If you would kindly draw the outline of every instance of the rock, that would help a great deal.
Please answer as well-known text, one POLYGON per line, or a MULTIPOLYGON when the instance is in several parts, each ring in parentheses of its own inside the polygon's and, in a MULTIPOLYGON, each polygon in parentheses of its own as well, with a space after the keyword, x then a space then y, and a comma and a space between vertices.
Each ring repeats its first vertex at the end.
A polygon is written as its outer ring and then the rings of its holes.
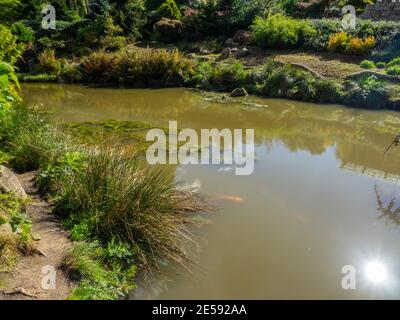
POLYGON ((75 270, 72 270, 69 274, 69 279, 72 281, 77 282, 81 280, 82 278, 82 276, 79 271, 75 270))
POLYGON ((200 61, 206 62, 211 61, 211 57, 209 56, 197 56, 197 60, 200 61))
POLYGON ((225 42, 225 45, 228 46, 232 46, 233 44, 233 39, 232 38, 228 38, 225 42))
POLYGON ((243 88, 237 88, 233 90, 230 95, 232 97, 239 97, 248 96, 248 95, 247 91, 243 88))
POLYGON ((249 50, 245 47, 241 49, 236 53, 236 58, 241 58, 247 56, 249 54, 249 50))
POLYGON ((199 51, 200 54, 206 55, 211 54, 211 51, 206 49, 201 48, 199 51))
POLYGON ((223 49, 221 53, 220 58, 221 60, 229 58, 231 55, 231 50, 228 46, 227 48, 223 49))
POLYGON ((12 193, 17 196, 25 200, 27 197, 26 193, 15 174, 11 172, 8 168, 5 167, 0 165, 0 190, 1 192, 12 193))

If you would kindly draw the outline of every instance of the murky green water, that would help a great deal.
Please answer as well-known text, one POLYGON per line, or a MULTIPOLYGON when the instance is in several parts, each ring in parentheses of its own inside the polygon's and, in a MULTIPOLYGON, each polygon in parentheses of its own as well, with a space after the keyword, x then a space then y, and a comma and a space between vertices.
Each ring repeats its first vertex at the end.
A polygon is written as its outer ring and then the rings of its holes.
POLYGON ((395 211, 400 204, 400 151, 393 147, 384 158, 383 152, 400 126, 400 113, 386 112, 372 112, 334 106, 321 106, 282 100, 271 100, 253 97, 215 101, 215 96, 185 89, 162 89, 152 90, 88 88, 82 86, 60 85, 24 84, 23 95, 26 102, 53 113, 55 121, 79 121, 109 119, 126 120, 140 120, 166 127, 169 120, 177 120, 179 128, 255 128, 256 157, 254 174, 247 176, 236 176, 231 168, 220 165, 200 165, 180 166, 176 173, 180 180, 201 185, 201 192, 221 208, 210 218, 213 223, 202 228, 201 235, 207 241, 199 255, 199 261, 192 274, 167 270, 169 278, 168 290, 151 297, 191 299, 195 298, 220 299, 243 298, 248 299, 335 298, 400 298, 400 214, 395 211), (356 267, 356 290, 343 290, 341 283, 344 275, 340 272, 345 264, 356 267), (385 270, 373 270, 367 273, 365 269, 372 261, 378 261, 385 270), (388 207, 390 199, 395 198, 392 210, 379 208, 377 193, 381 199, 381 205, 388 207))

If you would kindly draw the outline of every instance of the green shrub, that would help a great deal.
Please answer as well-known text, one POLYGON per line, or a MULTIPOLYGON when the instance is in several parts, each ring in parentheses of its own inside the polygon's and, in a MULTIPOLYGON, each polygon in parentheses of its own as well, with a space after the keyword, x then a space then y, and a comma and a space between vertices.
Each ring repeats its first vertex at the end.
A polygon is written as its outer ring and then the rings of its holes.
POLYGON ((218 64, 214 65, 208 62, 200 62, 196 65, 194 77, 193 75, 192 80, 193 85, 207 89, 224 90, 231 90, 237 87, 243 86, 248 84, 247 79, 249 75, 240 61, 231 61, 227 64, 218 64))
POLYGON ((25 211, 25 205, 23 201, 19 198, 14 195, 0 192, 0 226, 6 223, 10 225, 12 232, 16 234, 18 231, 18 236, 21 241, 28 242, 32 240, 31 229, 32 225, 31 221, 27 215, 25 211))
POLYGON ((377 62, 376 65, 377 68, 381 69, 386 67, 386 63, 384 62, 377 62))
POLYGON ((0 61, 9 62, 12 66, 21 55, 25 46, 21 43, 17 43, 17 36, 13 35, 10 29, 5 26, 0 24, 0 61))
POLYGON ((396 57, 386 64, 386 73, 390 75, 400 75, 400 57, 396 57))
POLYGON ((246 84, 246 79, 248 74, 244 68, 243 64, 239 61, 235 61, 228 64, 220 64, 215 66, 208 75, 208 82, 210 87, 217 89, 231 90, 237 87, 244 86, 242 85, 246 84))
POLYGON ((104 36, 101 37, 99 43, 100 41, 100 46, 105 49, 112 50, 117 50, 122 48, 126 43, 126 38, 122 35, 123 29, 119 26, 114 24, 113 18, 109 17, 108 16, 105 20, 104 25, 104 36))
POLYGON ((325 80, 317 79, 314 84, 315 88, 315 99, 313 99, 317 102, 324 103, 341 103, 344 95, 342 87, 340 83, 336 81, 332 80, 325 80))
POLYGON ((180 20, 181 18, 181 14, 179 9, 174 0, 166 0, 165 2, 161 4, 159 8, 157 10, 158 15, 162 18, 172 19, 176 20, 180 20))
MULTIPOLYGON (((307 73, 294 68, 288 65, 287 65, 274 68, 265 74, 265 79, 263 82, 262 91, 263 95, 276 98, 286 98, 298 100, 312 100, 315 95, 315 89, 313 85, 313 78, 307 73)), ((272 68, 269 65, 268 68, 272 68)))
POLYGON ((0 61, 0 120, 4 114, 5 110, 9 109, 12 105, 14 103, 20 100, 20 98, 15 88, 15 87, 19 88, 19 84, 18 79, 14 72, 14 68, 8 63, 0 61))
POLYGON ((386 83, 379 80, 374 76, 369 76, 361 79, 357 81, 349 81, 345 83, 346 95, 345 99, 345 103, 351 105, 364 108, 379 109, 385 108, 388 101, 390 95, 390 91, 386 83))
POLYGON ((37 183, 41 191, 47 192, 51 192, 55 193, 56 190, 60 190, 63 184, 72 176, 79 173, 85 166, 86 155, 81 152, 73 151, 75 152, 67 152, 58 158, 52 163, 47 164, 47 166, 43 168, 38 172, 37 177, 37 183))
POLYGON ((4 152, 6 151, 0 149, 0 165, 3 165, 8 163, 12 160, 12 156, 7 152, 4 152))
POLYGON ((371 69, 376 68, 376 66, 374 62, 370 60, 364 60, 360 63, 360 67, 366 69, 371 69))
POLYGON ((400 65, 400 57, 396 57, 386 64, 386 67, 391 67, 395 66, 400 65))
POLYGON ((29 218, 26 214, 26 207, 24 201, 14 195, 0 192, 0 226, 7 224, 11 227, 12 233, 4 232, 0 232, 0 276, 7 272, 10 272, 19 260, 21 256, 31 254, 34 247, 32 243, 31 222, 29 218))
POLYGON ((111 260, 107 254, 110 250, 110 246, 119 250, 116 244, 110 244, 105 249, 97 242, 88 243, 84 242, 79 242, 68 252, 64 262, 65 269, 70 273, 77 273, 82 278, 78 285, 73 291, 68 300, 114 300, 122 298, 135 288, 134 279, 135 279, 136 267, 131 264, 125 267, 119 258, 118 263, 110 263, 111 260))
POLYGON ((35 37, 34 34, 33 30, 29 27, 27 27, 24 23, 20 22, 17 22, 13 24, 11 28, 12 34, 16 36, 18 42, 28 43, 32 43, 33 42, 35 37))
POLYGON ((317 79, 309 72, 287 65, 280 65, 273 61, 271 61, 266 64, 261 72, 256 77, 255 82, 260 84, 261 94, 269 97, 280 98, 285 98, 297 100, 324 103, 339 103, 342 101, 343 91, 339 82, 333 80, 317 79))
POLYGON ((340 20, 336 19, 319 19, 317 20, 312 20, 313 25, 316 31, 315 35, 306 39, 305 46, 306 48, 318 51, 326 51, 326 45, 331 34, 339 32, 341 27, 340 20))
POLYGON ((270 48, 289 48, 298 47, 304 43, 309 38, 316 34, 316 30, 311 22, 307 20, 298 20, 279 14, 273 15, 266 18, 257 17, 252 24, 251 28, 254 39, 259 46, 270 48))
POLYGON ((395 65, 388 67, 386 70, 387 74, 392 75, 400 75, 400 65, 395 65))
POLYGON ((209 77, 212 71, 213 67, 212 63, 203 61, 197 63, 194 72, 191 82, 196 86, 206 88, 210 86, 209 81, 209 77))

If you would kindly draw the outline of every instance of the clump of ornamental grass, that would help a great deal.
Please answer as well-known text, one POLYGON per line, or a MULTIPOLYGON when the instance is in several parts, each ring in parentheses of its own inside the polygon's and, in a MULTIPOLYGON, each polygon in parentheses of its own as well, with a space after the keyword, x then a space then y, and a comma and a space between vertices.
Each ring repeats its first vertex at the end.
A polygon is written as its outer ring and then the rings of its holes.
POLYGON ((96 51, 81 60, 80 64, 80 68, 83 80, 87 82, 108 83, 118 83, 133 86, 156 85, 170 86, 175 85, 182 85, 192 76, 194 67, 192 60, 188 59, 177 50, 170 51, 163 49, 150 49, 131 47, 120 51, 111 53, 103 50, 96 51))
POLYGON ((194 72, 194 65, 193 61, 187 58, 177 50, 169 51, 165 49, 153 49, 131 48, 120 52, 117 60, 116 73, 124 84, 133 85, 151 85, 152 83, 172 86, 173 85, 183 84, 191 77, 194 72))
POLYGON ((191 190, 182 190, 177 186, 173 172, 160 167, 154 168, 143 165, 138 157, 121 147, 112 147, 103 146, 88 152, 84 167, 75 175, 71 176, 61 189, 62 191, 56 204, 57 211, 68 215, 67 224, 72 230, 74 237, 87 240, 99 239, 104 245, 114 239, 129 246, 129 251, 133 253, 134 263, 145 270, 157 270, 162 264, 170 262, 186 267, 190 264, 190 258, 187 250, 187 245, 194 242, 189 226, 195 221, 190 214, 204 210, 205 206, 195 193, 191 190))
POLYGON ((116 58, 116 54, 103 50, 99 50, 92 53, 88 56, 81 59, 79 67, 81 71, 83 80, 87 82, 103 83, 112 82, 115 78, 114 74, 115 70, 116 58))
POLYGON ((57 75, 60 73, 61 69, 61 64, 59 60, 57 60, 54 49, 45 49, 45 50, 40 53, 39 52, 38 58, 39 64, 39 68, 41 72, 52 75, 57 75))
POLYGON ((68 140, 66 136, 61 134, 59 130, 45 122, 41 119, 39 114, 33 110, 29 110, 21 106, 16 106, 10 110, 0 118, 0 141, 3 145, 5 149, 12 157, 11 163, 15 169, 25 171, 32 170, 36 170, 45 166, 63 153, 64 153, 68 145, 68 140))

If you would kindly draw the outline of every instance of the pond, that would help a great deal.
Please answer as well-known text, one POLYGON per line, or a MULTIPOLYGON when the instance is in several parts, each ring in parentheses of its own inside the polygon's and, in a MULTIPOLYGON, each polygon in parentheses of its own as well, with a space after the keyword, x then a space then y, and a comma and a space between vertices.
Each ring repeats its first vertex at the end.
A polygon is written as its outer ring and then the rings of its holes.
POLYGON ((191 273, 167 268, 167 289, 150 294, 138 291, 137 297, 169 299, 318 299, 400 298, 400 210, 395 211, 400 204, 400 150, 394 147, 383 156, 386 147, 392 142, 400 124, 400 113, 354 109, 333 105, 318 105, 282 100, 275 100, 253 97, 223 99, 221 95, 181 88, 163 89, 127 89, 95 88, 73 85, 49 84, 23 84, 23 97, 26 103, 51 113, 54 121, 70 122, 107 119, 145 121, 157 126, 167 127, 170 120, 177 120, 179 128, 255 129, 255 166, 253 174, 240 177, 224 165, 180 165, 176 172, 178 180, 199 186, 202 193, 210 202, 218 205, 219 209, 209 217, 211 223, 201 228, 201 236, 205 241, 198 255, 198 262, 191 273), (342 286, 343 266, 349 266, 356 275, 355 282, 356 288, 345 290, 342 286))

